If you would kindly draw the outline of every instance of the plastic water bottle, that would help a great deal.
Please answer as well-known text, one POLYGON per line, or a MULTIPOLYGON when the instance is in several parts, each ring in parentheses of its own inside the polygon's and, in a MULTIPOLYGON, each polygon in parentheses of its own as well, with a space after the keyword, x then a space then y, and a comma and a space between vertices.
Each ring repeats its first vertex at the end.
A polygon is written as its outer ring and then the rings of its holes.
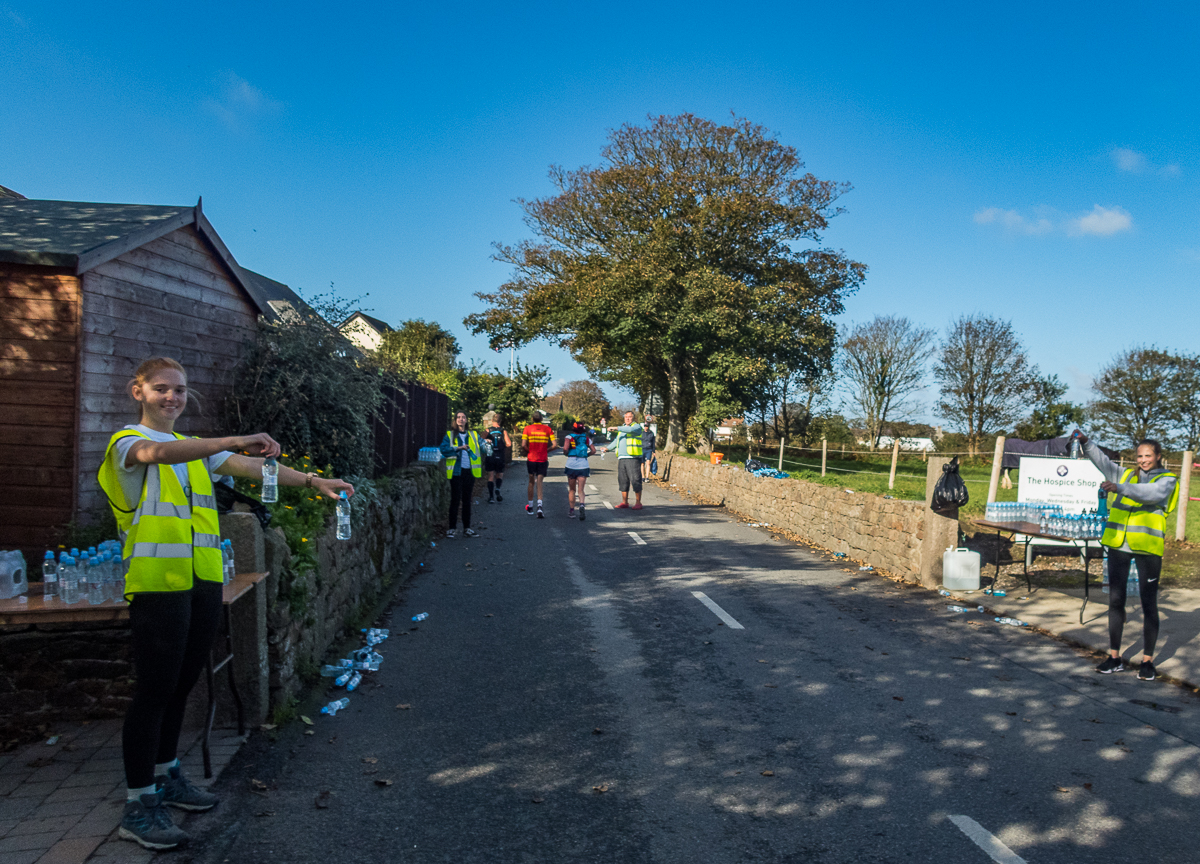
POLYGON ((351 535, 351 508, 345 491, 342 491, 337 502, 337 539, 342 540, 350 539, 351 535))
POLYGON ((231 540, 227 539, 222 542, 223 576, 224 585, 232 582, 236 572, 233 549, 231 540))
POLYGON ((346 684, 347 692, 353 692, 359 685, 362 679, 362 675, 361 671, 355 670, 346 684))
POLYGON ((78 592, 78 575, 74 560, 70 555, 65 555, 58 565, 58 577, 60 596, 62 602, 69 605, 77 603, 79 599, 78 592))
POLYGON ((346 668, 343 672, 336 677, 334 681, 335 686, 339 687, 346 686, 353 676, 358 675, 361 677, 361 673, 351 668, 346 668))
POLYGON ((957 605, 947 605, 946 608, 949 611, 956 613, 964 613, 968 611, 965 607, 957 605))
POLYGON ((1075 459, 1079 459, 1081 455, 1081 444, 1077 435, 1073 434, 1070 443, 1070 458, 1075 459))
POLYGON ((320 709, 320 713, 331 716, 335 715, 340 710, 346 707, 349 703, 349 699, 344 697, 342 698, 331 702, 320 709))
POLYGON ((1127 597, 1140 596, 1140 585, 1139 574, 1136 560, 1131 560, 1127 584, 1127 597))
POLYGON ((48 550, 45 554, 43 562, 43 597, 53 597, 58 595, 58 566, 53 552, 48 550))
POLYGON ((275 503, 278 499, 278 474, 279 466, 277 460, 273 457, 269 457, 264 460, 262 468, 262 486, 260 499, 264 503, 275 503))
POLYGON ((102 560, 98 556, 85 559, 86 567, 87 600, 90 605, 99 605, 106 599, 103 566, 102 560))
POLYGON ((420 613, 412 617, 411 620, 415 622, 422 621, 428 618, 428 613, 420 613))
POLYGON ((378 629, 374 628, 368 629, 364 628, 360 631, 366 634, 367 647, 370 647, 378 644, 388 639, 390 632, 388 629, 378 629))
POLYGON ((1006 617, 996 617, 994 620, 998 623, 1021 627, 1023 626, 1027 626, 1026 622, 1021 621, 1017 619, 1006 617))
POLYGON ((324 677, 338 677, 351 668, 352 662, 350 659, 340 659, 334 664, 327 664, 322 667, 320 674, 324 677))

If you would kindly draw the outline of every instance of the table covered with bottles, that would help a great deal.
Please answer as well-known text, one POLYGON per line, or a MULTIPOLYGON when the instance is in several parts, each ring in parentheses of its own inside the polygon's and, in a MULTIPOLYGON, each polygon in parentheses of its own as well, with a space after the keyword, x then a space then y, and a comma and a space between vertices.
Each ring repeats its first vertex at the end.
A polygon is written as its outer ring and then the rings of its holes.
MULTIPOLYGON (((1027 545, 1030 538, 1041 538, 1071 545, 1079 550, 1084 572, 1084 601, 1080 611, 1080 620, 1082 624, 1084 610, 1090 598, 1090 560, 1087 553, 1090 546, 1101 538, 1108 515, 1099 508, 1081 513, 1067 513, 1061 505, 1042 502, 989 502, 986 508, 985 519, 975 521, 978 527, 996 529, 998 541, 1002 532, 1025 536, 1027 545)), ((992 589, 998 586, 1000 564, 998 544, 992 589)), ((1026 555, 1024 573, 1028 589, 1032 589, 1026 555)))

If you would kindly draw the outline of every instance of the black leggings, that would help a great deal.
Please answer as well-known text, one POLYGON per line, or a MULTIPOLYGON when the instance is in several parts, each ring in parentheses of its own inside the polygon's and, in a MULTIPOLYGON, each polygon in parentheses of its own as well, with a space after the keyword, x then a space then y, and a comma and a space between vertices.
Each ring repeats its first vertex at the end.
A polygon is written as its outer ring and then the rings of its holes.
POLYGON ((464 530, 471 527, 471 507, 473 487, 475 479, 469 468, 465 469, 459 475, 450 478, 451 499, 449 510, 449 527, 452 531, 456 527, 460 502, 462 510, 462 519, 464 530))
POLYGON ((1122 633, 1126 618, 1125 608, 1130 562, 1136 559, 1138 570, 1140 595, 1144 623, 1143 654, 1153 656, 1159 630, 1159 617, 1157 603, 1162 562, 1162 556, 1124 552, 1120 550, 1108 548, 1108 566, 1110 589, 1109 611, 1108 615, 1110 646, 1112 650, 1120 651, 1122 633))
POLYGON ((123 754, 127 785, 135 790, 153 785, 155 764, 169 762, 175 759, 188 696, 205 665, 220 624, 222 608, 222 584, 195 579, 193 589, 186 591, 143 593, 132 595, 129 612, 136 683, 132 701, 125 718, 123 730, 123 754))

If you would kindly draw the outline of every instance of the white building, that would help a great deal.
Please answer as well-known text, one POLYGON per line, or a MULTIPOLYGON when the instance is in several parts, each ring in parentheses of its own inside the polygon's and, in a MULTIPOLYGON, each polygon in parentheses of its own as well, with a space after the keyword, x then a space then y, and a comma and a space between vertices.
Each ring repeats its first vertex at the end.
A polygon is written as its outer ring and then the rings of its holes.
POLYGON ((385 334, 394 330, 387 323, 367 315, 360 311, 356 311, 336 328, 358 348, 365 352, 373 352, 378 350, 385 334))

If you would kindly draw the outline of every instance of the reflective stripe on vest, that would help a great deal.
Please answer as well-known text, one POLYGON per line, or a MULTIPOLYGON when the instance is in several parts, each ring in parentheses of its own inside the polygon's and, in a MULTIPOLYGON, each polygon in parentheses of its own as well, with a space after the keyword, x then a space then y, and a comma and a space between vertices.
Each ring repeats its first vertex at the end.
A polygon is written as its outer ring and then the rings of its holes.
MULTIPOLYGON (((631 436, 633 434, 619 433, 625 446, 625 456, 634 457, 639 457, 643 455, 641 435, 640 430, 636 437, 631 436)), ((618 453, 619 457, 622 455, 618 453)))
MULTIPOLYGON (((467 435, 468 456, 472 475, 476 478, 482 477, 482 461, 480 441, 478 434, 471 430, 467 435)), ((456 451, 455 456, 447 461, 447 474, 448 480, 454 476, 454 470, 459 461, 459 452, 456 451)), ((445 437, 447 443, 452 447, 457 446, 455 440, 457 431, 454 438, 449 430, 445 437)))
MULTIPOLYGON (((117 503, 128 504, 121 489, 119 468, 114 464, 116 442, 131 435, 150 441, 149 436, 135 430, 123 430, 112 436, 99 472, 99 482, 109 500, 122 536, 126 594, 188 590, 192 587, 193 577, 218 583, 223 581, 219 521, 211 478, 203 460, 187 462, 188 490, 183 487, 172 465, 147 465, 140 499, 136 507, 127 510, 117 503)), ((176 433, 177 440, 186 437, 176 433)))
MULTIPOLYGON (((1145 504, 1120 494, 1109 509, 1109 516, 1100 543, 1111 548, 1119 548, 1126 543, 1133 552, 1163 556, 1165 549, 1166 515, 1174 510, 1178 502, 1179 488, 1177 483, 1165 508, 1145 504)), ((1122 476, 1121 483, 1138 483, 1138 470, 1130 467, 1122 476)), ((1167 471, 1156 475, 1147 482, 1152 483, 1163 477, 1177 477, 1167 471)))

